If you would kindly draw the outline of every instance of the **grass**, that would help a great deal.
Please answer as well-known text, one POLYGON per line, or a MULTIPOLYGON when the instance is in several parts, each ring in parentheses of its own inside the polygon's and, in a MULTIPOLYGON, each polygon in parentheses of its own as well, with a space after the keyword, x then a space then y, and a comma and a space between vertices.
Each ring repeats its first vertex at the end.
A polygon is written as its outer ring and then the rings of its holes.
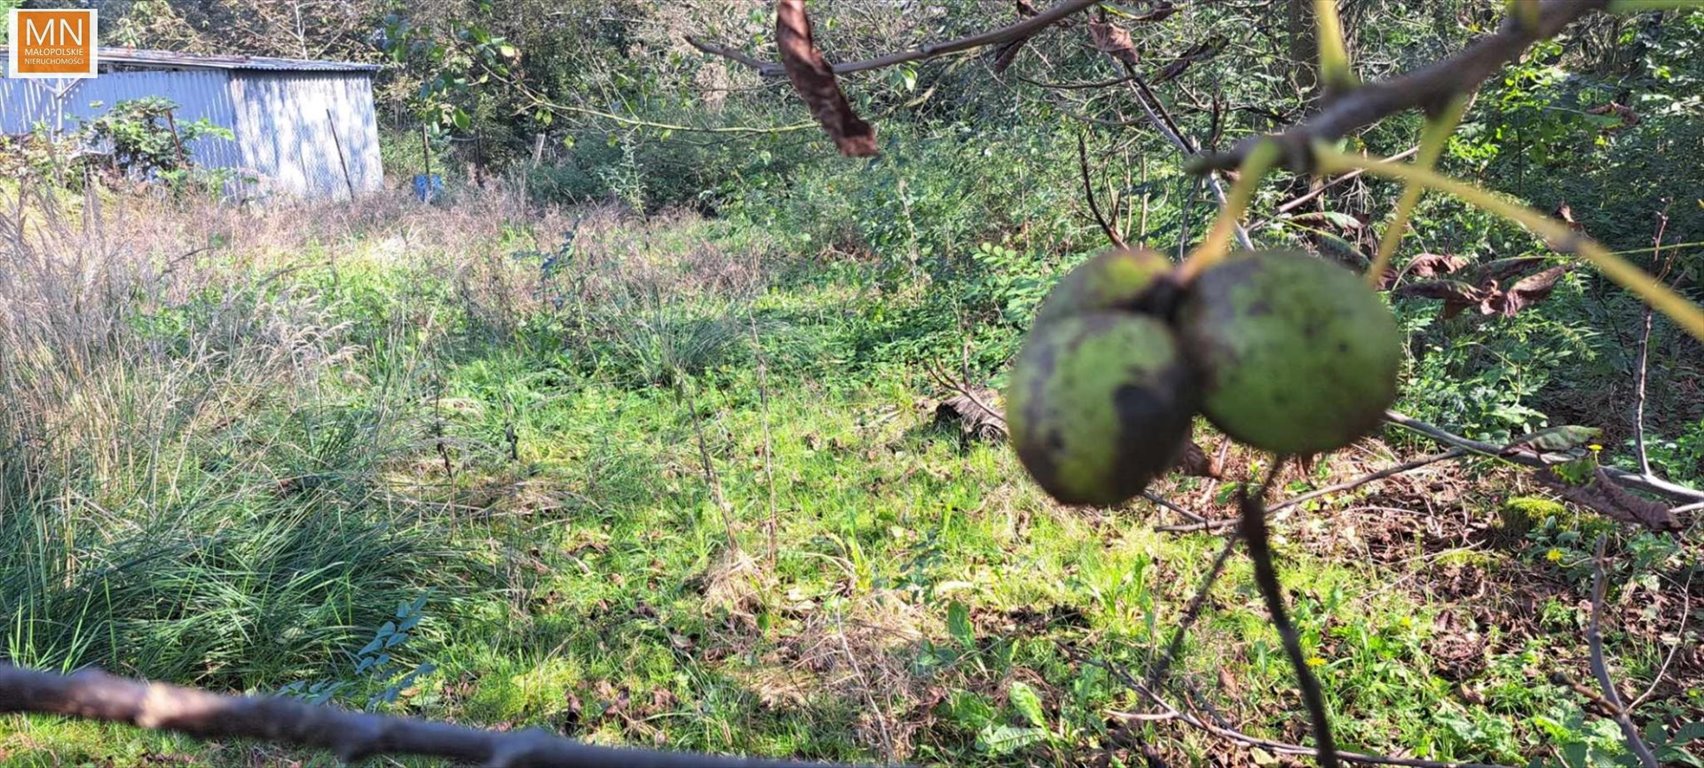
MULTIPOLYGON (((1121 721, 1115 714, 1145 707, 1105 666, 1142 671, 1165 641, 1221 540, 1151 530, 1167 513, 1144 504, 1099 514, 1058 508, 1027 482, 1010 451, 937 427, 920 358, 960 353, 942 342, 938 294, 905 286, 878 262, 817 265, 757 226, 674 214, 641 221, 609 210, 533 211, 498 192, 431 209, 384 197, 341 209, 179 210, 144 201, 86 199, 79 208, 107 207, 84 227, 72 209, 8 231, 6 259, 36 271, 0 284, 0 530, 0 612, 11 662, 62 669, 88 664, 214 688, 268 692, 293 684, 342 683, 335 700, 355 707, 390 689, 397 701, 376 708, 497 727, 539 725, 589 741, 833 759, 897 759, 952 765, 1139 763, 1146 743, 1177 764, 1272 759, 1173 722, 1121 721), (421 621, 384 669, 356 671, 358 652, 398 607, 425 597, 421 621)), ((1493 468, 1444 467, 1283 516, 1277 523, 1285 583, 1346 749, 1511 763, 1620 752, 1618 733, 1552 671, 1587 681, 1578 605, 1589 576, 1578 559, 1605 524, 1547 503, 1503 502, 1523 481, 1493 468), (1531 524, 1505 534, 1511 513, 1531 524)), ((1306 733, 1276 634, 1267 624, 1246 563, 1236 557, 1183 650, 1169 695, 1212 707, 1247 732, 1298 742, 1306 733)), ((1674 642, 1697 644, 1698 619, 1682 626, 1668 578, 1697 568, 1697 532, 1681 540, 1617 534, 1616 612, 1608 647, 1628 688, 1644 689, 1674 642)), ((206 744, 56 718, 0 719, 0 759, 9 764, 332 764, 263 745, 206 744)), ((1695 721, 1704 702, 1696 661, 1682 660, 1639 716, 1695 721)), ((1293 491, 1330 483, 1387 460, 1390 450, 1369 444, 1288 478, 1293 491)), ((1173 477, 1161 492, 1204 513, 1226 514, 1231 481, 1173 477)), ((1228 477, 1253 476, 1255 457, 1234 453, 1228 477)))

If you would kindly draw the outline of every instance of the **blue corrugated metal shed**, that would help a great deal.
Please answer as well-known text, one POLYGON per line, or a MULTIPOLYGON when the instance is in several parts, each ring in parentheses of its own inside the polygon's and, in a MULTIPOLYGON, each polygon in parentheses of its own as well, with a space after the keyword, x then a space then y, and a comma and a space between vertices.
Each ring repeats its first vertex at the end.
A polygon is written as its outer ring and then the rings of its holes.
POLYGON ((101 48, 99 76, 90 79, 36 80, 0 78, 0 133, 25 133, 40 125, 61 132, 74 129, 77 121, 97 116, 119 101, 153 96, 166 98, 179 105, 175 117, 180 120, 206 119, 232 130, 235 139, 201 138, 185 148, 203 166, 236 169, 247 180, 241 187, 254 196, 281 193, 305 197, 339 197, 380 188, 383 180, 371 84, 376 65, 245 56, 205 56, 126 48, 101 48))

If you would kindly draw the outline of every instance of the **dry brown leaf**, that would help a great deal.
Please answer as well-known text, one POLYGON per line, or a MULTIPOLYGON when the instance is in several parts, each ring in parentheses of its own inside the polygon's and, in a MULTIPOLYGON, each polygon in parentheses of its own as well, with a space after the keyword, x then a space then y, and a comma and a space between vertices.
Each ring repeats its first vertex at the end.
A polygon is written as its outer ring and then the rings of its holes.
POLYGON ((1526 274, 1548 262, 1548 258, 1540 256, 1528 256, 1494 260, 1478 266, 1472 271, 1473 279, 1481 284, 1493 281, 1501 283, 1517 276, 1526 274))
POLYGON ((857 116, 841 90, 832 69, 815 45, 810 22, 804 7, 804 0, 777 0, 776 36, 782 64, 795 90, 808 105, 813 115, 836 144, 843 156, 866 157, 878 154, 874 128, 857 116))
POLYGON ((1408 273, 1418 277, 1428 278, 1456 272, 1466 266, 1468 262, 1467 258, 1457 255, 1450 255, 1431 253, 1424 253, 1415 257, 1409 264, 1408 273))
POLYGON ((1572 265, 1560 265, 1517 281, 1503 294, 1501 311, 1504 316, 1511 317, 1528 305, 1541 301, 1548 297, 1561 277, 1572 269, 1572 265))
POLYGON ((1010 67, 1029 39, 1027 36, 1016 39, 1001 46, 996 51, 992 68, 996 74, 1000 74, 1010 67))
POLYGON ((1393 291, 1393 295, 1420 298, 1440 299, 1444 301, 1444 319, 1452 318, 1468 307, 1481 305, 1487 296, 1480 289, 1462 281, 1445 279, 1404 284, 1393 291))
POLYGON ((1173 467, 1173 471, 1189 476, 1204 477, 1218 479, 1220 470, 1199 444, 1190 440, 1184 447, 1173 467))
POLYGON ((966 391, 942 401, 937 407, 935 417, 939 424, 956 424, 964 439, 999 443, 1008 440, 1007 426, 1003 415, 997 411, 998 395, 993 389, 981 388, 974 397, 966 391))
POLYGON ((1180 76, 1195 62, 1211 58, 1219 52, 1227 42, 1226 38, 1215 36, 1192 46, 1173 60, 1152 77, 1151 85, 1161 84, 1180 76))
POLYGON ((1136 64, 1139 58, 1128 31, 1110 22, 1095 20, 1091 20, 1088 26, 1092 41, 1096 49, 1116 59, 1132 65, 1136 64))
POLYGON ((1607 129, 1609 132, 1632 126, 1640 123, 1640 118, 1636 111, 1625 105, 1615 102, 1611 102, 1606 104, 1586 110, 1588 114, 1599 115, 1614 115, 1622 120, 1622 125, 1607 129))

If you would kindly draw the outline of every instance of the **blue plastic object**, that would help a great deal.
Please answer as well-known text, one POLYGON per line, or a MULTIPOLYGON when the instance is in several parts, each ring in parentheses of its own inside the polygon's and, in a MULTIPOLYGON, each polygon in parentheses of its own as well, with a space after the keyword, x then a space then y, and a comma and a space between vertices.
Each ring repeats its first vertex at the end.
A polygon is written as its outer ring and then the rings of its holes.
POLYGON ((426 175, 418 174, 413 177, 413 185, 416 197, 422 201, 427 201, 442 194, 444 187, 442 176, 437 174, 426 175))

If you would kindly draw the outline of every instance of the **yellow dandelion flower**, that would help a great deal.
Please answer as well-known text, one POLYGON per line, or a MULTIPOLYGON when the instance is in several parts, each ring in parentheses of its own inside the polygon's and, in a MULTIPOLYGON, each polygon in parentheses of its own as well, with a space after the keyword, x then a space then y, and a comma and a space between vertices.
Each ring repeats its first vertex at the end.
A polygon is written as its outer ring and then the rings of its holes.
POLYGON ((1558 562, 1563 558, 1563 554, 1561 550, 1556 548, 1550 548, 1544 557, 1550 562, 1554 563, 1558 562))
POLYGON ((1307 665, 1312 668, 1317 668, 1325 665, 1326 661, 1322 658, 1317 656, 1311 656, 1306 661, 1307 665))
POLYGON ((1595 453, 1602 451, 1604 447, 1600 444, 1593 443, 1593 444, 1588 445, 1589 450, 1595 453))

